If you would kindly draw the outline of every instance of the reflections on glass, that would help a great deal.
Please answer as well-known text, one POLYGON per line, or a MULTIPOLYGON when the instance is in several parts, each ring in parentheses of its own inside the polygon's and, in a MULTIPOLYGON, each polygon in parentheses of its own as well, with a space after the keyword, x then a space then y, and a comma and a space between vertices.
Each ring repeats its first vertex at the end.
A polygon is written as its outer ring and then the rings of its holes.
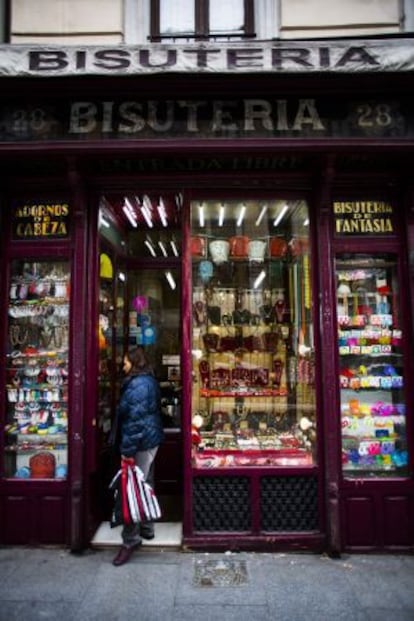
POLYGON ((129 191, 123 194, 108 194, 102 197, 99 221, 100 233, 113 244, 126 246, 125 240, 118 241, 119 229, 126 231, 128 238, 128 255, 142 259, 150 259, 155 258, 163 260, 178 259, 181 255, 181 213, 183 198, 182 193, 169 193, 157 194, 151 193, 137 194, 129 191))
POLYGON ((336 267, 338 341, 343 470, 346 476, 382 476, 406 473, 408 460, 405 426, 405 413, 402 344, 402 332, 400 319, 397 265, 394 255, 359 255, 352 254, 337 256, 336 267))
POLYGON ((8 319, 8 346, 6 363, 7 377, 5 444, 5 476, 10 477, 25 478, 34 480, 41 478, 54 479, 67 478, 68 382, 69 310, 69 295, 70 281, 69 266, 67 262, 14 260, 11 265, 8 319))
POLYGON ((180 281, 178 269, 167 269, 130 271, 128 275, 128 334, 129 346, 140 345, 144 346, 154 368, 155 374, 161 385, 163 422, 166 427, 180 427, 181 389, 181 356, 180 281))
POLYGON ((309 224, 308 208, 305 201, 271 200, 202 200, 193 202, 191 207, 192 303, 192 343, 193 363, 192 412, 193 464, 198 467, 269 466, 310 466, 316 461, 316 418, 309 224))

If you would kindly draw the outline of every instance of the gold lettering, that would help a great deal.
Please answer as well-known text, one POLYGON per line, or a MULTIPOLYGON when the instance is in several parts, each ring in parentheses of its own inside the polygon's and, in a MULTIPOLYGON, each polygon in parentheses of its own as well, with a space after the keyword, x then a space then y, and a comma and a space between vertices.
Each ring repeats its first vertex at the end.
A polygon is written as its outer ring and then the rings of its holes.
POLYGON ((337 234, 370 234, 372 233, 377 234, 392 233, 394 232, 392 220, 389 218, 368 218, 346 219, 337 218, 335 222, 335 229, 337 234))

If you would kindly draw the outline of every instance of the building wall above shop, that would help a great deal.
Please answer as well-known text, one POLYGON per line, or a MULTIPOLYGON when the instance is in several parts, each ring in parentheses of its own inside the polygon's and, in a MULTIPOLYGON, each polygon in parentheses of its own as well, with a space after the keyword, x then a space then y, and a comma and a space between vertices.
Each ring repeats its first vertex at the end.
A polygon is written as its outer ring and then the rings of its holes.
POLYGON ((124 29, 123 0, 36 0, 36 4, 31 0, 11 0, 11 43, 34 43, 43 44, 47 43, 72 44, 105 44, 122 43, 124 39, 124 29))
POLYGON ((281 38, 290 38, 354 36, 365 36, 375 34, 387 34, 400 32, 402 24, 402 3, 398 0, 376 0, 369 2, 362 0, 281 0, 281 30, 280 34, 281 38))
MULTIPOLYGON (((150 39, 150 0, 35 0, 0 0, 0 8, 6 20, 10 21, 10 43, 54 44, 147 44, 150 39)), ((255 0, 254 5, 255 40, 383 35, 412 31, 414 21, 412 0, 320 0, 255 0)))

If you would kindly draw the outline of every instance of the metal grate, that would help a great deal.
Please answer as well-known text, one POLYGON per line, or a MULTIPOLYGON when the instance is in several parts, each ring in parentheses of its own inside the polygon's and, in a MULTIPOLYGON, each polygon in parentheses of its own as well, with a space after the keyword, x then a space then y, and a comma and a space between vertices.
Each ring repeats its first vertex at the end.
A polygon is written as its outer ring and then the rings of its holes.
POLYGON ((313 531, 318 529, 318 483, 316 477, 292 476, 290 477, 265 477, 261 478, 260 496, 261 516, 261 531, 313 531))
POLYGON ((251 530, 250 487, 249 477, 196 477, 193 482, 194 531, 221 531, 234 532, 251 530))

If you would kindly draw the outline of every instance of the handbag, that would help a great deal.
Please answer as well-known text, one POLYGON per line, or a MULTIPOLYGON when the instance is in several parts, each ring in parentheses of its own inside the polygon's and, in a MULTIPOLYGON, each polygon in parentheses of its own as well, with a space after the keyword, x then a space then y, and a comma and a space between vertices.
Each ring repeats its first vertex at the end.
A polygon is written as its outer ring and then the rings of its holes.
POLYGON ((121 467, 116 474, 110 483, 109 488, 114 491, 114 505, 111 517, 111 528, 122 524, 130 524, 156 520, 161 517, 161 509, 157 498, 153 489, 145 480, 143 472, 135 463, 133 458, 121 459, 121 467))

